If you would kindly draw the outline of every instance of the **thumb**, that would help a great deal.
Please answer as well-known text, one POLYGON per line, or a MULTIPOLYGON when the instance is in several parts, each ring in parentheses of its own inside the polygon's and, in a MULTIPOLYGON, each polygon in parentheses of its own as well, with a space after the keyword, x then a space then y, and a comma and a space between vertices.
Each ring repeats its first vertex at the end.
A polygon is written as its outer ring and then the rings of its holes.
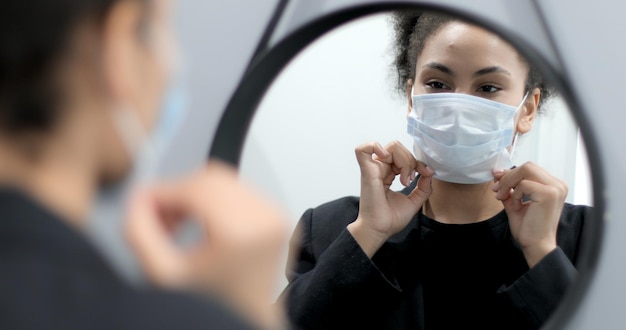
POLYGON ((509 195, 507 198, 501 201, 508 216, 509 215, 515 211, 515 204, 512 197, 509 195))
POLYGON ((416 211, 421 208, 424 202, 429 198, 432 193, 432 176, 420 176, 417 183, 416 187, 411 192, 408 197, 416 207, 416 211))

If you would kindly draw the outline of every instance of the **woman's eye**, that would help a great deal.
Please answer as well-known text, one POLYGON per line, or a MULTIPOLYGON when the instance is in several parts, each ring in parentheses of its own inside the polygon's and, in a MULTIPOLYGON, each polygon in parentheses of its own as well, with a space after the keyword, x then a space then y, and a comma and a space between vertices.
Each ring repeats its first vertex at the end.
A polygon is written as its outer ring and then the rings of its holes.
POLYGON ((478 90, 478 92, 491 93, 497 92, 501 89, 492 85, 483 85, 485 86, 481 86, 478 90))
POLYGON ((426 86, 433 89, 449 89, 448 86, 443 83, 437 81, 434 81, 426 83, 426 86))

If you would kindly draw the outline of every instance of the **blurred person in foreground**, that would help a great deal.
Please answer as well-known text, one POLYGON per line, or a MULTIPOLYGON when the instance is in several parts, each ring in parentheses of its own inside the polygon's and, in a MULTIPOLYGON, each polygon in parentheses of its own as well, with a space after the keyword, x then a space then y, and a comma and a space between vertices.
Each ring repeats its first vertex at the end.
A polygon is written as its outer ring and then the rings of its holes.
POLYGON ((124 281, 86 237, 85 231, 95 199, 101 189, 127 180, 133 171, 151 165, 163 137, 164 122, 177 110, 167 102, 176 84, 176 45, 170 25, 173 0, 3 0, 0 4, 0 296, 0 329, 272 329, 285 327, 281 306, 272 301, 282 247, 288 236, 282 211, 241 182, 234 169, 216 160, 181 179, 136 186, 127 206, 127 234, 151 282, 150 286, 138 288, 124 281), (204 228, 204 239, 189 247, 177 245, 172 233, 179 224, 190 218, 204 228))

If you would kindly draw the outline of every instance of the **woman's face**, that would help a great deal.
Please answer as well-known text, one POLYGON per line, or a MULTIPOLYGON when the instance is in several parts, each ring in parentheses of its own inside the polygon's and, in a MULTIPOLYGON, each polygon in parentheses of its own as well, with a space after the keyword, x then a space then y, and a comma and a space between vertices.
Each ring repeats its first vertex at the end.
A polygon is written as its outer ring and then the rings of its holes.
MULTIPOLYGON (((524 96, 528 71, 528 67, 514 48, 496 35, 479 27, 459 22, 449 22, 427 40, 422 53, 418 54, 413 94, 440 93, 460 93, 472 95, 515 106, 520 105, 524 96)), ((526 104, 534 109, 526 109, 528 113, 534 115, 539 98, 539 91, 535 89, 526 104)), ((518 128, 518 132, 525 133, 530 127, 518 128)), ((519 116, 516 121, 521 122, 519 116)))

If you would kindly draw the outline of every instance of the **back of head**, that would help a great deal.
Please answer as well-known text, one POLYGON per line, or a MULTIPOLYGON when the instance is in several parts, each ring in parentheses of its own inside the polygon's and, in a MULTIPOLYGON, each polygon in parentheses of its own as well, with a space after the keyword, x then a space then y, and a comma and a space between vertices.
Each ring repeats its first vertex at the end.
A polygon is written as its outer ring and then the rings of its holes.
POLYGON ((63 99, 62 91, 56 81, 59 77, 55 68, 69 45, 72 34, 77 26, 86 22, 99 22, 115 0, 4 0, 0 2, 0 134, 10 136, 21 135, 25 133, 41 133, 50 130, 58 117, 63 99))

